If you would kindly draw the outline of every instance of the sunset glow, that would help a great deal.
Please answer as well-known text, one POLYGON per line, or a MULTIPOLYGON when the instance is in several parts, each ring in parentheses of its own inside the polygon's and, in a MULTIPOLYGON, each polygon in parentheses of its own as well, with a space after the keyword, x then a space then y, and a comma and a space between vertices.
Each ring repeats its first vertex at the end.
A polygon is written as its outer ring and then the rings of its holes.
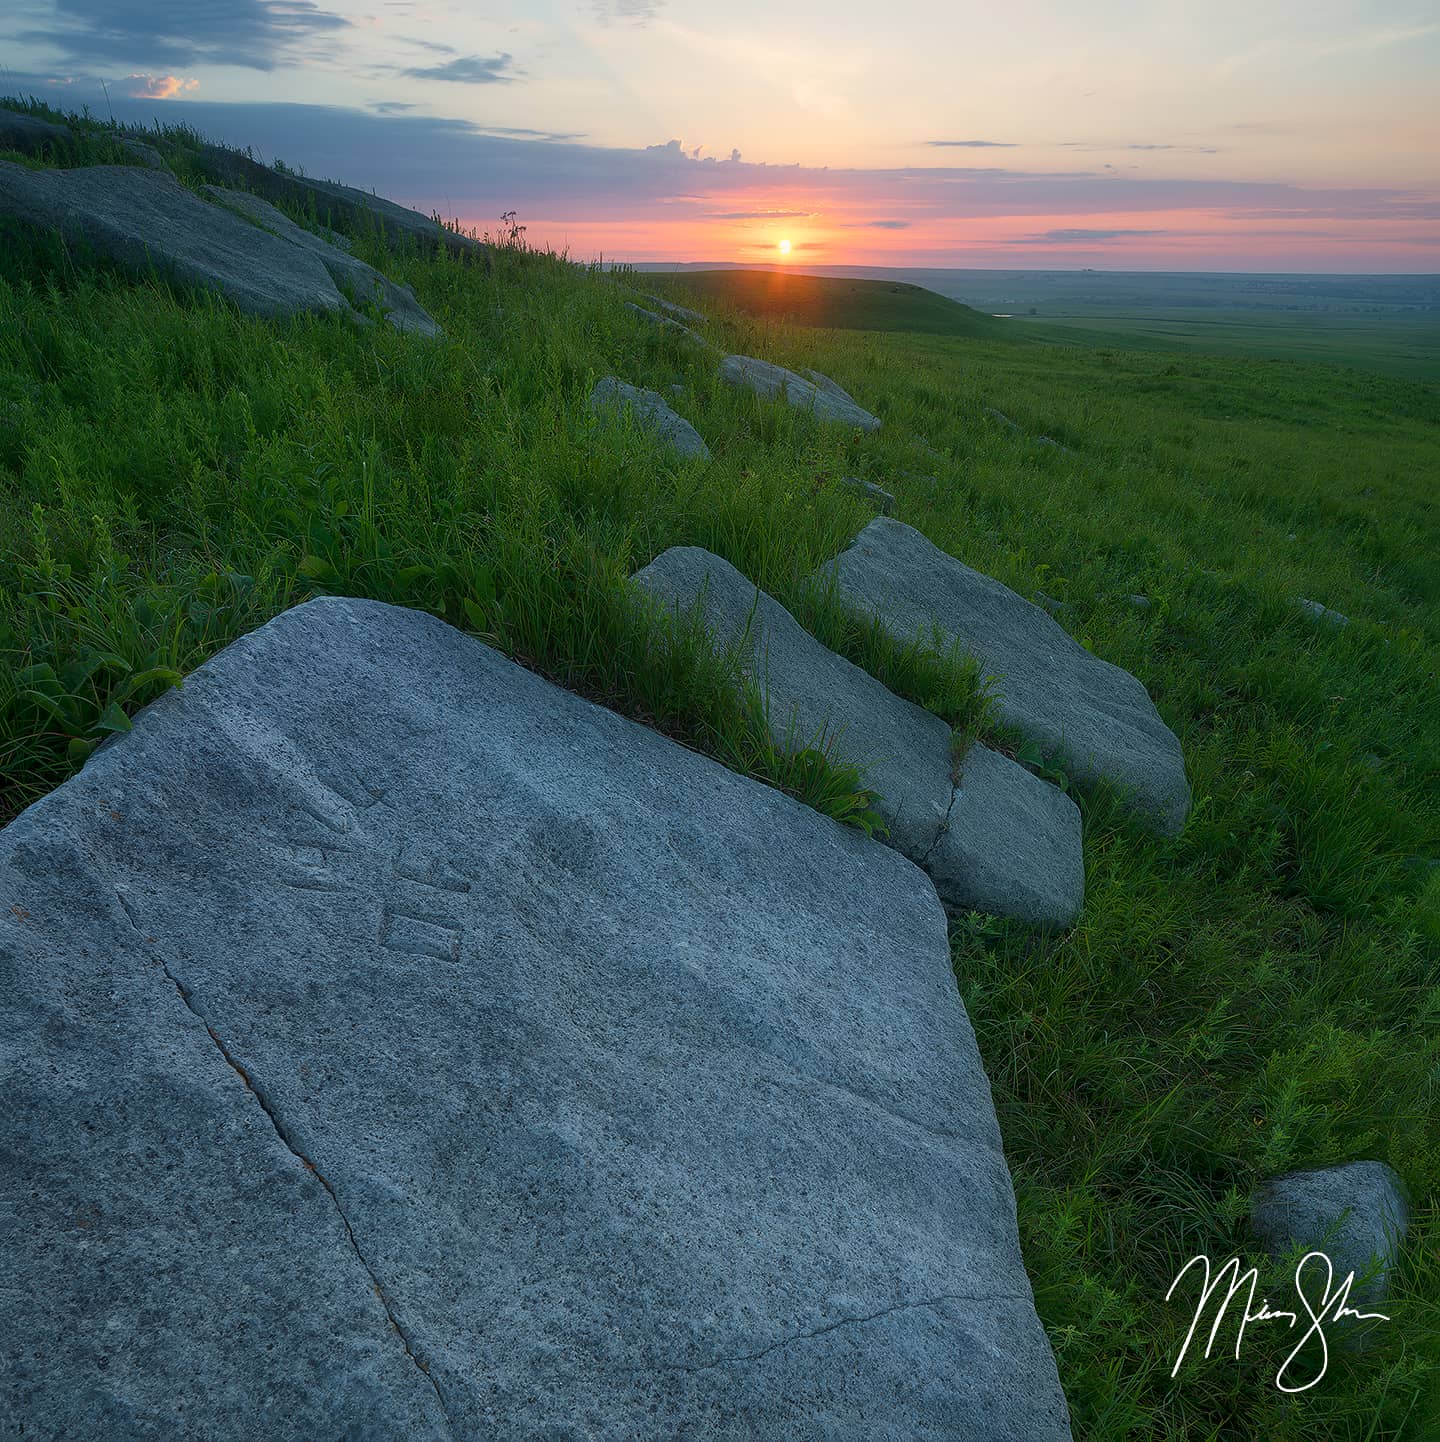
POLYGON ((193 125, 205 134, 493 232, 502 212, 516 211, 530 242, 585 259, 1048 268, 1434 271, 1440 245, 1440 122, 1432 81, 1440 66, 1440 22, 1419 8, 1292 0, 1139 9, 1129 0, 1005 7, 893 0, 880 26, 872 7, 832 0, 817 43, 818 7, 737 0, 720 15, 698 0, 596 0, 574 7, 383 6, 333 0, 293 7, 192 7, 180 35, 167 8, 140 0, 113 0, 106 25, 84 33, 64 20, 60 0, 33 0, 57 12, 47 27, 25 5, 0 22, 10 89, 75 109, 193 125), (952 58, 984 55, 957 96, 952 58))

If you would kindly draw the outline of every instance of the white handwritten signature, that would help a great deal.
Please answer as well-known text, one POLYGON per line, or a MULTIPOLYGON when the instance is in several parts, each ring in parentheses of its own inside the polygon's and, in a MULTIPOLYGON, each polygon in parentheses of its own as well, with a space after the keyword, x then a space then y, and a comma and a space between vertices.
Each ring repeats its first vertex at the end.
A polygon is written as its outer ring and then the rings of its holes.
MULTIPOLYGON (((1310 1321, 1296 1346, 1280 1365, 1274 1382, 1281 1391, 1297 1394, 1314 1386, 1324 1377, 1330 1356, 1324 1329, 1325 1321, 1338 1322, 1347 1317, 1359 1320, 1390 1321, 1387 1315, 1376 1312, 1361 1312, 1347 1305, 1355 1274, 1351 1272, 1335 1287, 1333 1266, 1327 1254, 1313 1250, 1300 1259, 1294 1274, 1295 1290, 1310 1321), (1319 1345, 1320 1367, 1316 1376, 1297 1385, 1290 1385, 1291 1366, 1313 1336, 1319 1345), (1317 1261, 1324 1266, 1324 1285, 1317 1308, 1306 1291, 1304 1276, 1308 1264, 1317 1261)), ((1251 1323, 1284 1319, 1292 1330, 1301 1323, 1298 1312, 1270 1308, 1268 1299, 1262 1297, 1258 1310, 1254 1305, 1259 1276, 1255 1267, 1241 1273, 1239 1258, 1233 1258, 1220 1267, 1212 1281, 1210 1258, 1197 1254, 1180 1270, 1166 1295, 1167 1303, 1193 1267, 1203 1271, 1203 1284, 1190 1327, 1171 1372, 1172 1378, 1177 1375, 1212 1297, 1227 1280, 1229 1285, 1215 1312, 1204 1354, 1208 1359, 1232 1299, 1249 1285, 1235 1341, 1234 1355, 1238 1362, 1245 1329, 1251 1323)))

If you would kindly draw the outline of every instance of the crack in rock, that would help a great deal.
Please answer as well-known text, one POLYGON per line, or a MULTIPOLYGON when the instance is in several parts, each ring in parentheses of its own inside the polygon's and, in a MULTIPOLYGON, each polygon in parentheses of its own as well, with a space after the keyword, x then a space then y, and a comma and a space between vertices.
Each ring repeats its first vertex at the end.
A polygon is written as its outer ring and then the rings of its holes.
POLYGON ((983 1303, 1005 1301, 1023 1302, 1031 1299, 1028 1295, 1001 1293, 980 1294, 944 1294, 911 1302, 901 1302, 867 1315, 842 1318, 826 1325, 776 1341, 753 1353, 721 1357, 706 1363, 694 1364, 670 1363, 639 1370, 655 1370, 695 1372, 755 1361, 783 1348, 819 1337, 847 1326, 866 1324, 900 1311, 936 1306, 942 1303, 959 1301, 983 1303))
POLYGON ((954 808, 960 794, 960 784, 956 781, 952 786, 952 794, 941 825, 934 839, 916 863, 925 868, 934 852, 949 831, 954 808))
MULTIPOLYGON (((203 1027, 223 1059, 236 1075, 269 1121, 278 1139, 318 1182, 330 1199, 356 1258, 369 1278, 374 1292, 407 1357, 426 1380, 433 1392, 449 1437, 453 1440, 455 1436, 446 1404, 437 1380, 414 1350, 410 1336, 396 1315, 381 1282, 360 1247, 355 1232, 334 1188, 317 1166, 299 1149, 265 1096, 242 1065, 234 1057, 193 999, 193 993, 170 970, 164 958, 157 951, 152 954, 184 1006, 203 1027)), ((148 943, 153 945, 156 938, 145 934, 123 892, 117 888, 116 897, 131 926, 148 943)))

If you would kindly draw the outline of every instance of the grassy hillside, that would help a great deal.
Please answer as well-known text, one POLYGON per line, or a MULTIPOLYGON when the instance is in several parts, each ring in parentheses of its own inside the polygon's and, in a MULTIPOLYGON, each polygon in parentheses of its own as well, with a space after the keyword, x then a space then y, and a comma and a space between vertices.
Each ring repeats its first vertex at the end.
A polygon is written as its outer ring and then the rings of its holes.
POLYGON ((714 270, 669 274, 648 272, 635 282, 671 299, 723 313, 738 313, 769 321, 784 321, 803 326, 873 331, 885 331, 1000 340, 1022 338, 1004 322, 916 285, 887 281, 823 277, 776 270, 714 270))
POLYGON ((0 265, 0 819, 59 782, 141 704, 238 635, 320 590, 427 608, 562 682, 664 728, 849 820, 863 820, 867 800, 854 775, 769 754, 701 645, 636 610, 623 578, 673 543, 710 547, 796 609, 806 623, 966 730, 987 726, 964 665, 895 654, 815 601, 803 582, 870 518, 840 477, 866 476, 898 495, 900 519, 1027 596, 1040 589, 1070 604, 1063 623, 1096 653, 1138 674, 1183 742, 1197 803, 1185 835, 1169 843, 1141 834, 1103 799, 1083 799, 1088 900, 1074 929, 1048 938, 976 914, 951 928, 956 978, 980 1040, 1017 1188, 1024 1253, 1081 1439, 1421 1439, 1440 1409, 1440 872, 1440 599, 1440 403, 1433 388, 1347 369, 923 334, 803 329, 726 310, 708 325, 724 348, 826 371, 885 421, 874 437, 828 427, 720 384, 713 359, 626 312, 624 285, 548 257, 502 247, 489 269, 356 243, 363 256, 408 283, 447 330, 439 343, 322 318, 265 323, 156 283, 135 285, 10 236, 0 265), (1377 1347, 1333 1356, 1321 1385, 1292 1396, 1274 1387, 1286 1334, 1252 1327, 1240 1363, 1223 1347, 1169 1375, 1189 1314, 1163 1299, 1179 1268, 1194 1254, 1247 1255, 1246 1198, 1263 1175, 1368 1157, 1390 1161, 1413 1190, 1417 1216, 1377 1347), (596 378, 611 373, 676 397, 716 454, 710 466, 675 465, 627 426, 595 420, 585 401, 596 378), (1344 629, 1318 628, 1291 604, 1303 594, 1354 617, 1344 629), (987 405, 1074 450, 1037 447, 987 418, 987 405))

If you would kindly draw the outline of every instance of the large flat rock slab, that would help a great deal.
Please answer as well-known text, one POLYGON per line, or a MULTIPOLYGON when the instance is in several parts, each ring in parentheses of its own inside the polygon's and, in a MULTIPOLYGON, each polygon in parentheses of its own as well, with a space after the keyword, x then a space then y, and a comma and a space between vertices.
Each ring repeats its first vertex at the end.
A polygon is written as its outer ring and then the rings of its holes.
POLYGON ((880 429, 881 420, 859 406, 837 385, 820 376, 820 384, 778 365, 751 357, 731 355, 722 359, 719 375, 730 385, 750 390, 764 398, 782 398, 795 408, 810 412, 822 420, 845 424, 870 432, 880 429))
POLYGON ((58 230, 68 241, 82 243, 128 272, 143 277, 158 271, 183 283, 220 292, 247 313, 266 317, 308 312, 354 313, 319 256, 196 196, 168 173, 128 166, 99 166, 68 170, 34 170, 0 160, 0 213, 38 231, 58 230))
POLYGON ((252 193, 208 185, 202 189, 212 201, 248 219, 262 229, 316 256, 343 294, 354 303, 375 302, 384 310, 387 322, 398 330, 433 337, 441 335, 441 328, 422 307, 409 287, 395 282, 335 244, 299 226, 272 205, 252 193))
POLYGON ((950 728, 935 715, 889 691, 878 679, 826 648, 783 607, 722 558, 696 547, 675 547, 665 552, 635 574, 633 582, 683 615, 699 605, 703 621, 721 646, 739 646, 744 659, 741 675, 754 679, 765 699, 769 729, 777 745, 788 751, 824 745, 835 760, 860 767, 865 784, 877 792, 876 808, 889 827, 888 842, 927 870, 947 908, 984 910, 1039 926, 1058 927, 1072 923, 1083 901, 1084 877, 1080 814, 1070 798, 1004 756, 976 743, 963 758, 961 785, 955 785, 950 728))
POLYGON ((327 598, 291 611, 228 648, 0 835, 0 1211, 0 1416, 22 1436, 92 1438, 620 1438, 1067 1439, 1066 1408, 1019 1256, 1013 1198, 987 1085, 951 971, 942 912, 926 879, 901 856, 639 726, 560 690, 430 616, 366 602, 327 598))
POLYGON ((589 400, 590 408, 599 415, 626 415, 638 427, 649 435, 661 446, 674 452, 683 459, 711 460, 711 453, 704 440, 691 424, 671 409, 662 396, 653 391, 632 385, 612 376, 603 378, 593 387, 589 400))
POLYGON ((1044 610, 945 553, 912 528, 883 516, 871 523, 833 565, 846 602, 868 614, 878 614, 893 634, 908 641, 936 623, 946 641, 977 657, 993 686, 999 718, 1063 758, 1068 773, 1084 787, 1109 783, 1128 795, 1131 806, 1146 823, 1163 835, 1178 835, 1188 813, 1191 797, 1179 741, 1161 719, 1143 684, 1124 670, 1094 656, 1068 635, 1044 610))

